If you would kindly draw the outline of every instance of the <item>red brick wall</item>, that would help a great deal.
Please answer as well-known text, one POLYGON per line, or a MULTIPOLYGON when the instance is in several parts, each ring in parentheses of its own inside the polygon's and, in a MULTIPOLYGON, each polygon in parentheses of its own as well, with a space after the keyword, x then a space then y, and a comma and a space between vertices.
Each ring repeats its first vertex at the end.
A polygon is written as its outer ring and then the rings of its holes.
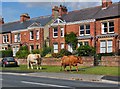
MULTIPOLYGON (((30 40, 30 33, 29 35, 30 31, 30 30, 25 31, 21 31, 20 33, 21 37, 21 42, 20 43, 22 44, 27 43, 28 46, 32 45, 30 44, 34 45, 35 50, 36 49, 36 45, 39 44, 40 44, 40 48, 43 47, 44 39, 44 29, 42 28, 35 28, 34 30, 33 28, 34 34, 34 40, 30 40), (39 33, 39 40, 36 39, 36 30, 37 30, 41 31, 39 33)), ((15 33, 12 33, 12 42, 14 45, 14 37, 15 33)))
MULTIPOLYGON (((98 38, 96 42, 97 43, 96 47, 97 53, 100 53, 100 40, 110 40, 108 39, 113 40, 113 52, 117 52, 118 48, 118 39, 120 39, 120 38, 112 37, 107 37, 105 38, 98 38)), ((119 22, 120 18, 117 18, 113 19, 108 20, 110 19, 104 21, 113 21, 114 20, 114 30, 115 34, 119 34, 120 36, 120 28, 119 30, 120 25, 119 22)), ((101 30, 102 30, 101 26, 101 22, 105 20, 99 20, 101 21, 96 21, 96 36, 99 35, 101 35, 101 30)))
MULTIPOLYGON (((99 65, 102 66, 120 66, 119 63, 120 65, 120 56, 103 56, 99 65)), ((43 58, 42 65, 53 65, 60 66, 61 64, 60 60, 61 62, 61 59, 59 58, 43 58)), ((82 57, 83 61, 83 64, 79 64, 79 66, 94 66, 94 58, 92 57, 82 57)), ((18 63, 22 65, 22 64, 26 64, 24 65, 28 64, 26 63, 26 59, 16 59, 20 62, 18 63)))

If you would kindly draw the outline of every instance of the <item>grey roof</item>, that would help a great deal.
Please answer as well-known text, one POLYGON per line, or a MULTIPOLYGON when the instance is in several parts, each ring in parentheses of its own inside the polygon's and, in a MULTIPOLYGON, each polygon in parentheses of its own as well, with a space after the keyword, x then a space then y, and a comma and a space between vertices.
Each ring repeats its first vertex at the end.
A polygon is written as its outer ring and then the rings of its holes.
POLYGON ((25 29, 35 22, 40 24, 40 26, 43 26, 47 24, 52 18, 52 16, 43 16, 39 17, 33 18, 32 19, 22 22, 18 21, 14 22, 6 23, 2 25, 1 24, 2 28, 2 30, 0 26, 0 30, 3 32, 1 33, 8 32, 22 29, 25 29))
POLYGON ((110 37, 114 37, 119 35, 116 33, 114 34, 109 34, 97 35, 97 38, 101 38, 110 37))
POLYGON ((112 5, 105 9, 102 9, 102 6, 98 6, 84 9, 73 11, 72 11, 67 14, 62 16, 63 17, 61 18, 67 22, 71 22, 83 20, 93 19, 97 19, 109 17, 120 16, 120 13, 118 9, 118 6, 120 6, 120 2, 116 2, 118 3, 113 3, 112 5))
POLYGON ((76 38, 80 40, 83 39, 89 39, 93 38, 93 37, 89 35, 90 36, 80 36, 76 38))

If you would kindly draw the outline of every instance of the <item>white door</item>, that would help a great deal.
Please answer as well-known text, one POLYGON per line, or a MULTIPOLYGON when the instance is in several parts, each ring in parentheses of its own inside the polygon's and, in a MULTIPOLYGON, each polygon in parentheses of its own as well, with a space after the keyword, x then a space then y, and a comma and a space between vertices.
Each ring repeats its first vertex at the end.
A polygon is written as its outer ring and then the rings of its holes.
POLYGON ((19 50, 19 47, 17 46, 16 45, 13 49, 13 56, 16 56, 16 54, 19 50))
POLYGON ((72 44, 68 44, 68 51, 72 52, 73 51, 72 46, 72 44))

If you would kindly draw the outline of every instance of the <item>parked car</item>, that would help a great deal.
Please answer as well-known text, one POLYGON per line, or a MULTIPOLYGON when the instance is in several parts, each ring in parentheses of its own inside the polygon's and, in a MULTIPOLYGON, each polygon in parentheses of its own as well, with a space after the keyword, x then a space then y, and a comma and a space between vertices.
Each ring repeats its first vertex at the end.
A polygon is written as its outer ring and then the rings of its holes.
POLYGON ((18 62, 12 57, 4 57, 1 62, 1 66, 4 67, 12 66, 16 66, 17 67, 18 66, 18 62))

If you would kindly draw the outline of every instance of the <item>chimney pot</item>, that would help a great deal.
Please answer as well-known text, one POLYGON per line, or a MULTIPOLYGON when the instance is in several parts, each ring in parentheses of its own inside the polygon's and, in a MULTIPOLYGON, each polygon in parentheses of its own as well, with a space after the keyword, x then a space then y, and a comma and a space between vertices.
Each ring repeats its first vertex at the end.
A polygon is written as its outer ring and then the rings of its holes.
POLYGON ((20 22, 23 22, 30 19, 30 17, 28 13, 24 13, 20 15, 20 22))

